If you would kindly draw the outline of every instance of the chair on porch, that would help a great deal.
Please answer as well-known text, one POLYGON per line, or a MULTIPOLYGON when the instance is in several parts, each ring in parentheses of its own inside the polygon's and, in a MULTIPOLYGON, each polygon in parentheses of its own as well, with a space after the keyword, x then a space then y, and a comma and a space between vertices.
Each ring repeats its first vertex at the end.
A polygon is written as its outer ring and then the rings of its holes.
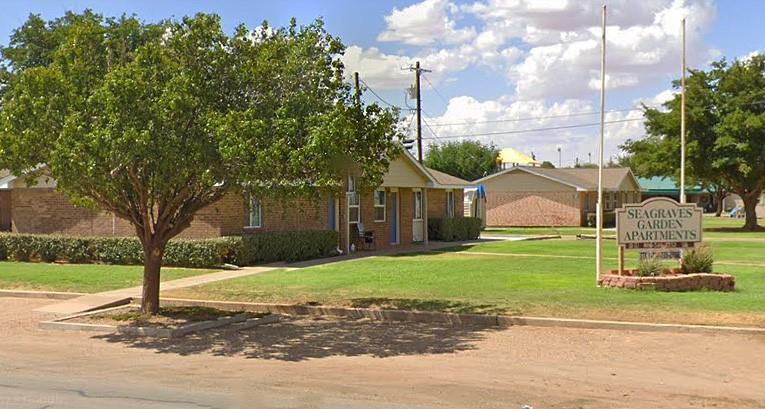
POLYGON ((352 238, 352 242, 357 244, 357 248, 364 250, 376 250, 375 238, 374 231, 366 231, 364 227, 363 223, 354 223, 352 231, 353 236, 352 238))

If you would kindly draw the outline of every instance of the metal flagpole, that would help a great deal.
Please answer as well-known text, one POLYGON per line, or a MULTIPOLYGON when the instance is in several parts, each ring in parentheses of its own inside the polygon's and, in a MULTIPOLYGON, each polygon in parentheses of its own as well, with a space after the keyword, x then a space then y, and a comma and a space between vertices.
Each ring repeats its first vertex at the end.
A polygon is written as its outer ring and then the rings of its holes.
POLYGON ((685 176, 686 136, 686 115, 685 111, 686 99, 686 88, 685 84, 686 74, 686 19, 682 18, 682 47, 681 70, 681 150, 680 195, 680 203, 686 203, 685 176))
POLYGON ((597 229, 596 240, 596 285, 601 274, 603 265, 602 260, 603 209, 603 188, 602 184, 603 174, 604 144, 605 106, 605 64, 606 42, 606 5, 602 5, 602 39, 601 62, 601 78, 600 101, 600 135, 599 152, 598 175, 598 192, 596 216, 597 229))

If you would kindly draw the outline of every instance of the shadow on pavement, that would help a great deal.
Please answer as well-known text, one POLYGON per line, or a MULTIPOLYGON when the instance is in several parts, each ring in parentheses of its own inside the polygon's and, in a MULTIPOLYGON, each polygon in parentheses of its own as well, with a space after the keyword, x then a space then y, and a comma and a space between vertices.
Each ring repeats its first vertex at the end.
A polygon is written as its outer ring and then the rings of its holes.
POLYGON ((283 317, 281 322, 241 331, 232 328, 206 331, 179 338, 146 338, 117 334, 100 335, 93 337, 114 343, 122 343, 129 347, 153 350, 159 353, 168 353, 181 355, 210 354, 218 356, 240 356, 248 358, 293 361, 340 356, 358 356, 387 357, 430 354, 443 354, 475 349, 475 343, 483 339, 488 332, 499 330, 495 327, 460 326, 426 323, 395 323, 372 321, 366 319, 283 317))

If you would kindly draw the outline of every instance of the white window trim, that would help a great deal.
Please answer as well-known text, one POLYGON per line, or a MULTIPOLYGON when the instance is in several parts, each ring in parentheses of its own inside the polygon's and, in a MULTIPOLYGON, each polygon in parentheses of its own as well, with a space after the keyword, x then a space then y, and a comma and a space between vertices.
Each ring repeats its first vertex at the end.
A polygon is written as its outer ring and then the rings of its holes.
POLYGON ((263 223, 263 219, 262 204, 256 197, 250 196, 248 204, 248 222, 246 228, 262 228, 263 223), (253 203, 256 202, 257 204, 258 220, 258 224, 253 224, 253 203))
POLYGON ((455 206, 456 208, 455 197, 454 192, 451 190, 447 190, 446 193, 446 209, 447 217, 451 218, 455 217, 455 206))
POLYGON ((418 221, 422 221, 423 219, 423 194, 421 190, 418 189, 413 191, 413 220, 418 221), (418 194, 420 199, 419 202, 419 206, 417 206, 417 202, 416 198, 418 194), (419 207, 420 212, 419 219, 417 216, 417 208, 419 207))
POLYGON ((361 222, 361 211, 360 207, 361 199, 359 195, 356 190, 356 178, 352 175, 348 175, 346 199, 347 203, 348 220, 349 224, 357 224, 361 222), (351 220, 350 216, 352 208, 358 209, 356 213, 358 218, 357 220, 351 220), (352 205, 351 202, 351 197, 356 197, 356 203, 358 204, 352 205))
POLYGON ((348 219, 350 224, 356 224, 361 222, 360 198, 356 192, 348 192, 347 195, 348 219), (350 215, 353 208, 357 209, 356 215, 358 216, 358 220, 352 220, 350 215), (358 197, 357 204, 351 204, 351 197, 355 195, 358 197))
POLYGON ((375 190, 373 200, 374 212, 374 222, 386 222, 387 204, 387 193, 382 189, 375 190), (382 193, 383 202, 382 205, 377 204, 377 194, 382 193), (382 219, 377 219, 377 209, 382 208, 382 219))

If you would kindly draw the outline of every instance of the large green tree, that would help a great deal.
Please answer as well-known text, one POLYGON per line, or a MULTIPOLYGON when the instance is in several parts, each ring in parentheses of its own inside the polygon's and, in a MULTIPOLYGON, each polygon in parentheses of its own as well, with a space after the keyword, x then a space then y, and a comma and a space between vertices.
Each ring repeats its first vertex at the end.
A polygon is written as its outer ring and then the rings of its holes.
MULTIPOLYGON (((759 54, 746 59, 729 62, 724 59, 714 62, 709 70, 692 70, 686 82, 687 142, 687 181, 698 182, 724 194, 727 189, 739 195, 744 202, 746 218, 744 230, 758 230, 756 207, 765 186, 765 55, 759 54)), ((663 109, 647 108, 645 112, 647 136, 643 139, 627 141, 622 148, 631 154, 631 164, 637 168, 639 174, 647 176, 660 175, 673 176, 679 180, 680 154, 680 95, 665 103, 663 109)), ((674 87, 680 86, 676 80, 674 87)))
POLYGON ((196 212, 232 191, 271 195, 302 195, 339 189, 343 174, 353 170, 369 185, 379 183, 398 147, 397 113, 374 105, 363 106, 355 101, 339 58, 345 47, 324 30, 321 20, 307 26, 270 27, 265 23, 253 30, 241 25, 229 36, 222 29, 219 17, 205 14, 148 24, 133 17, 108 18, 86 11, 47 22, 34 15, 12 34, 8 47, 3 48, 4 80, 0 121, 0 165, 18 174, 49 173, 73 202, 108 210, 131 223, 144 248, 143 312, 156 313, 159 307, 159 275, 166 243, 189 226, 196 212))
POLYGON ((469 181, 477 179, 487 175, 493 172, 497 166, 496 161, 499 152, 497 148, 492 145, 485 145, 477 141, 463 141, 459 142, 449 142, 442 144, 431 144, 428 148, 424 162, 426 166, 469 181))

